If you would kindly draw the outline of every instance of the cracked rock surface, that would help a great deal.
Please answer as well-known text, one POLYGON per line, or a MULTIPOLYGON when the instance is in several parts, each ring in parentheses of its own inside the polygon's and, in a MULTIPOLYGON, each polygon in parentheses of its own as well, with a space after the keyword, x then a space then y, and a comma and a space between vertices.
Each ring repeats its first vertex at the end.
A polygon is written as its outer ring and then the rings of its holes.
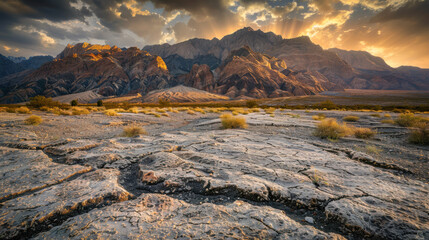
MULTIPOLYGON (((427 148, 409 146, 380 132, 382 140, 372 139, 367 141, 380 147, 391 145, 402 151, 398 156, 404 158, 404 165, 400 160, 385 161, 396 152, 388 150, 375 155, 361 150, 367 142, 352 138, 331 142, 318 139, 311 134, 315 124, 310 115, 299 118, 276 112, 275 118, 262 112, 246 115, 249 130, 220 130, 219 114, 192 115, 181 112, 160 118, 141 114, 123 114, 118 117, 110 117, 97 113, 81 116, 58 116, 38 112, 47 121, 37 126, 24 125, 22 114, 0 114, 0 122, 5 124, 0 130, 0 239, 267 239, 429 239, 429 189, 424 172, 429 159, 427 148), (122 128, 129 124, 142 124, 149 134, 131 138, 121 137, 122 128), (63 137, 58 137, 58 133, 70 133, 63 137), (412 169, 412 160, 418 166, 412 169)), ((373 119, 363 116, 362 124, 376 124, 373 119)), ((393 127, 388 131, 400 131, 402 137, 404 129, 393 127)))

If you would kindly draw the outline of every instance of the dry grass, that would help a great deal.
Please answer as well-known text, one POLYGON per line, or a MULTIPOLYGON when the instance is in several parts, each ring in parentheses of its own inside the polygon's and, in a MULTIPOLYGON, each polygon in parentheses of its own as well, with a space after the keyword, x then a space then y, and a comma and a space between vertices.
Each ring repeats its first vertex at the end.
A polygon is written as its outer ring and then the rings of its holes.
POLYGON ((246 118, 238 116, 234 116, 230 114, 222 114, 220 117, 222 125, 222 126, 224 129, 228 129, 243 128, 243 129, 247 128, 246 118))
POLYGON ((272 107, 264 109, 265 113, 268 115, 274 114, 274 113, 276 109, 272 107))
POLYGON ((88 109, 79 107, 73 107, 72 110, 72 115, 79 115, 86 114, 90 114, 90 111, 88 109))
POLYGON ((355 128, 353 129, 354 133, 354 136, 357 138, 364 139, 368 139, 374 137, 376 134, 377 133, 369 128, 355 128))
POLYGON ((318 122, 316 130, 314 134, 314 135, 319 137, 321 138, 334 140, 338 139, 342 137, 348 136, 353 134, 353 128, 349 127, 347 124, 343 123, 339 123, 333 118, 328 118, 323 120, 319 123, 318 122))
POLYGON ((143 128, 139 126, 126 126, 128 127, 124 127, 123 132, 123 136, 128 137, 135 137, 142 134, 147 134, 146 130, 143 128))
POLYGON ((314 115, 313 114, 312 119, 315 120, 320 121, 326 118, 326 115, 322 113, 318 113, 320 114, 314 115))
POLYGON ((390 119, 384 119, 380 121, 382 123, 389 124, 393 124, 396 122, 394 120, 390 119))
POLYGON ((348 115, 347 117, 346 115, 343 119, 344 121, 351 122, 357 122, 360 118, 358 116, 348 115))
POLYGON ((108 116, 119 116, 121 115, 117 113, 116 110, 112 109, 107 109, 109 110, 104 111, 104 114, 108 116))
POLYGON ((163 113, 160 115, 167 117, 169 117, 169 114, 167 113, 163 113))
POLYGON ((29 108, 27 107, 22 106, 22 107, 17 108, 16 111, 17 113, 24 114, 31 114, 31 112, 29 108))
POLYGON ((391 115, 386 113, 385 115, 384 113, 384 118, 391 118, 391 115))
POLYGON ((195 115, 195 112, 193 110, 189 109, 187 110, 187 114, 194 115, 195 115))
POLYGON ((26 124, 31 125, 38 125, 43 122, 43 120, 40 116, 34 115, 32 115, 28 117, 25 121, 26 124))
POLYGON ((374 117, 381 118, 381 115, 377 113, 372 113, 374 114, 370 114, 370 116, 374 117))
POLYGON ((5 111, 9 113, 15 113, 16 111, 16 109, 14 108, 9 107, 8 109, 7 107, 5 111))
POLYGON ((429 119, 419 116, 417 116, 412 113, 403 113, 399 115, 399 116, 395 121, 399 126, 406 127, 416 127, 420 126, 421 123, 428 123, 429 121, 429 119))
POLYGON ((129 111, 127 112, 131 113, 135 113, 135 114, 139 113, 139 111, 138 107, 133 107, 127 110, 129 111))
POLYGON ((429 123, 421 122, 414 126, 414 129, 412 129, 410 134, 409 137, 409 142, 411 143, 423 145, 429 145, 429 123))

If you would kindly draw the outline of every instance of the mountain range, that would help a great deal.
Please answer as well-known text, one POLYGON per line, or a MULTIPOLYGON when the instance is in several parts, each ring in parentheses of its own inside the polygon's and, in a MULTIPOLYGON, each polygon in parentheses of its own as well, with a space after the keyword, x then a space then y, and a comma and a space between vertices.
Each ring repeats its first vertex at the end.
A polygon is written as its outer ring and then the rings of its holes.
POLYGON ((183 85, 234 99, 257 98, 270 98, 297 95, 309 95, 328 90, 339 90, 347 88, 376 89, 429 90, 429 70, 415 67, 406 67, 392 68, 381 58, 362 51, 348 51, 334 48, 325 50, 305 36, 291 39, 285 39, 271 32, 267 33, 249 28, 244 28, 220 39, 192 39, 172 45, 168 44, 145 46, 142 50, 135 47, 121 49, 115 46, 81 43, 74 45, 69 45, 54 59, 47 57, 34 57, 27 60, 0 57, 0 103, 11 103, 27 101, 31 96, 42 95, 52 97, 83 92, 91 90, 102 96, 119 96, 138 93, 144 95, 153 90, 170 88, 179 85, 183 85))

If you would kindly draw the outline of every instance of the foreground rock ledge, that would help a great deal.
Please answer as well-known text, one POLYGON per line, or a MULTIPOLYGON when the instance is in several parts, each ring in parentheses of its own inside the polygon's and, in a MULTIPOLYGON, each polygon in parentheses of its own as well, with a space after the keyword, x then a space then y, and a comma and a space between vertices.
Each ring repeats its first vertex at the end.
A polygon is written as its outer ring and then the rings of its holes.
POLYGON ((326 233, 307 225, 302 225, 286 216, 282 211, 268 207, 255 206, 242 201, 237 201, 224 205, 218 205, 210 203, 206 203, 199 205, 190 204, 165 195, 155 194, 143 194, 138 199, 117 204, 69 219, 65 223, 35 237, 35 239, 58 239, 62 238, 79 239, 271 239, 277 237, 281 239, 345 239, 341 236, 331 233, 326 233))

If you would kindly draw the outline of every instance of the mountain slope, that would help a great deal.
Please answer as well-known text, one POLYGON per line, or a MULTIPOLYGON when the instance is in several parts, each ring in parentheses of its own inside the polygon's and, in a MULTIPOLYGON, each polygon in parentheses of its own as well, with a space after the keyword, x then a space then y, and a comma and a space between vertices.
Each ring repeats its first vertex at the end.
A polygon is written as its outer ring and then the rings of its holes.
POLYGON ((339 57, 351 65, 353 68, 360 69, 379 71, 388 71, 392 70, 392 66, 391 68, 382 58, 374 56, 369 53, 365 51, 349 51, 336 48, 330 48, 332 49, 328 49, 328 51, 336 53, 339 57))
POLYGON ((114 95, 118 96, 129 93, 140 92, 145 93, 152 90, 168 87, 171 79, 164 61, 159 56, 153 56, 146 52, 135 48, 130 48, 124 51, 115 46, 111 47, 107 45, 93 45, 85 43, 73 45, 68 45, 63 52, 59 54, 55 60, 47 63, 21 80, 20 84, 11 89, 6 89, 2 87, 3 95, 0 99, 1 102, 17 102, 26 101, 30 97, 38 95, 42 95, 52 97, 96 89, 98 94, 105 96, 114 95))
MULTIPOLYGON (((247 27, 239 30, 232 34, 226 36, 219 40, 215 38, 211 40, 199 39, 193 39, 180 43, 172 45, 168 44, 159 45, 145 46, 143 49, 153 54, 159 55, 164 58, 174 55, 180 56, 186 59, 194 59, 202 55, 210 54, 223 61, 232 50, 238 49, 246 45, 255 51, 263 53, 284 60, 291 70, 296 71, 319 71, 341 87, 347 85, 345 81, 353 77, 353 70, 351 66, 341 59, 334 53, 323 50, 320 46, 316 45, 307 37, 302 37, 291 39, 283 39, 282 37, 271 32, 265 33, 260 30, 255 31, 251 28, 247 27)), ((196 61, 197 65, 205 63, 196 61)))
POLYGON ((201 90, 181 85, 170 88, 158 90, 150 91, 143 99, 144 102, 150 102, 157 103, 159 99, 169 100, 171 102, 201 102, 210 101, 229 100, 229 98, 225 96, 220 95, 211 93, 201 90))

